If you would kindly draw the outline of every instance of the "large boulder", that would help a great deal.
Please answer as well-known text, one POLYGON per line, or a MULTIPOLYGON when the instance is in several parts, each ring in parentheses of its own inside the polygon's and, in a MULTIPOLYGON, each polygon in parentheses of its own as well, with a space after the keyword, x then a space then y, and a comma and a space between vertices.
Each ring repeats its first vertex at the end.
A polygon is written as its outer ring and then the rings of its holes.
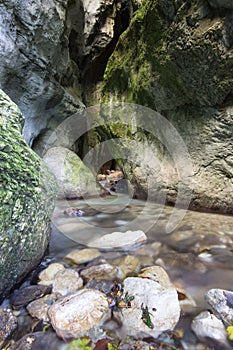
MULTIPOLYGON (((166 118, 161 123, 156 119, 156 115, 147 110, 136 116, 133 110, 127 112, 128 120, 127 135, 131 134, 130 138, 136 141, 137 147, 126 141, 122 142, 130 162, 124 162, 124 172, 134 186, 135 195, 141 198, 146 196, 148 192, 156 197, 156 188, 159 192, 164 191, 168 202, 172 204, 176 202, 179 184, 182 184, 184 194, 192 191, 191 209, 207 209, 232 213, 233 189, 232 179, 233 175, 232 141, 233 113, 232 95, 233 83, 232 79, 233 67, 232 45, 233 41, 231 1, 198 0, 194 2, 167 0, 146 0, 135 13, 128 29, 121 37, 115 50, 108 62, 105 72, 105 80, 103 88, 103 102, 130 102, 149 107, 166 118), (190 165, 183 156, 183 164, 179 167, 179 158, 186 147, 194 171, 186 170, 190 165), (178 134, 165 126, 166 119, 177 130, 178 134), (186 179, 182 178, 182 171, 189 173, 186 179), (138 123, 141 129, 131 128, 138 123), (161 140, 158 139, 158 129, 160 129, 161 140), (221 5, 229 10, 216 7, 221 5), (141 131, 146 129, 146 134, 141 131)), ((122 125, 109 130, 112 137, 122 137, 122 125)), ((110 107, 110 115, 116 108, 110 107)), ((121 119, 118 112, 118 124, 121 119)))
POLYGON ((45 154, 43 158, 46 163, 55 176, 56 177, 59 189, 58 194, 58 198, 63 199, 63 198, 72 199, 78 198, 80 199, 93 196, 96 197, 107 192, 98 184, 92 172, 91 171, 74 152, 66 148, 58 146, 60 147, 51 147, 45 154))
POLYGON ((29 147, 23 139, 21 135, 23 120, 22 116, 18 108, 9 98, 4 92, 0 90, 0 149, 1 169, 0 178, 1 184, 0 199, 1 203, 0 218, 0 302, 13 286, 25 277, 27 273, 33 269, 40 261, 48 245, 50 234, 50 218, 53 212, 56 189, 56 183, 54 178, 44 163, 29 147))

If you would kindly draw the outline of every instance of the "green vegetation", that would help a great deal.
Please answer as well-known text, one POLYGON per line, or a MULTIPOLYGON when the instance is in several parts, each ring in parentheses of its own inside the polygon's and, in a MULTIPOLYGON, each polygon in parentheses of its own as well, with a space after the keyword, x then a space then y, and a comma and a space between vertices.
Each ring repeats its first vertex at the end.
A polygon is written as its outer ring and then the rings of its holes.
POLYGON ((69 350, 91 350, 90 343, 90 339, 88 338, 79 338, 71 341, 68 345, 66 349, 69 350))

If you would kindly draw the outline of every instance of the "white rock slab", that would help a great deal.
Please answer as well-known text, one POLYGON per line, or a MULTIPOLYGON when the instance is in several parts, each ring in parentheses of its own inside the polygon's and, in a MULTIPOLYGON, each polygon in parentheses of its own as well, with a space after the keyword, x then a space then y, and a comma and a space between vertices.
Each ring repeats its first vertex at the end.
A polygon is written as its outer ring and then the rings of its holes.
POLYGON ((231 291, 224 290, 220 289, 211 289, 205 294, 206 299, 211 306, 213 310, 217 317, 221 317, 222 320, 228 324, 232 325, 233 323, 233 292, 231 291))
POLYGON ((207 311, 204 311, 194 318, 192 322, 191 327, 194 332, 199 339, 202 340, 207 337, 213 339, 219 343, 220 344, 227 344, 227 334, 224 326, 221 320, 220 320, 214 315, 207 311))
POLYGON ((134 296, 134 299, 131 303, 131 308, 126 309, 122 309, 122 313, 118 313, 123 324, 122 329, 125 336, 130 335, 139 338, 149 336, 158 337, 164 330, 172 330, 176 325, 180 316, 180 307, 177 294, 176 289, 171 286, 166 288, 154 281, 146 278, 130 277, 124 280, 124 293, 128 292, 129 296, 134 296), (145 309, 147 305, 151 321, 153 325, 153 329, 147 326, 142 319, 142 305, 145 309))
POLYGON ((45 285, 52 285, 56 274, 61 270, 65 269, 64 265, 63 265, 59 263, 53 263, 51 264, 39 274, 39 280, 38 284, 45 285))
POLYGON ((101 255, 99 251, 100 250, 95 249, 87 248, 86 249, 76 250, 66 255, 64 259, 65 259, 69 260, 78 265, 79 264, 81 264, 92 261, 93 260, 101 255))
POLYGON ((60 299, 50 307, 48 312, 52 325, 58 336, 67 338, 69 337, 78 338, 94 327, 100 327, 105 320, 109 317, 109 309, 106 296, 101 291, 90 289, 83 289, 79 291, 68 295, 60 299))
POLYGON ((146 242, 147 238, 144 232, 140 230, 136 231, 128 231, 121 233, 123 232, 114 232, 110 234, 107 234, 103 236, 93 240, 89 242, 88 246, 91 247, 102 249, 111 249, 115 248, 120 249, 126 249, 131 248, 138 244, 146 242))
POLYGON ((55 276, 53 283, 53 287, 52 289, 53 293, 57 293, 63 296, 68 295, 66 294, 71 293, 80 289, 83 287, 83 281, 82 279, 76 271, 72 269, 61 269, 55 276))

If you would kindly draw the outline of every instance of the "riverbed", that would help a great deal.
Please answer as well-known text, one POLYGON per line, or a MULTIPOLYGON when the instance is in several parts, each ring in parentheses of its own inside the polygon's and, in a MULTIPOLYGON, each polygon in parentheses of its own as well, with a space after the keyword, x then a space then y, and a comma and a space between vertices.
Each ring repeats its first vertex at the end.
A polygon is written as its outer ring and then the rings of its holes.
POLYGON ((128 198, 122 195, 116 198, 96 199, 84 201, 76 200, 68 201, 64 200, 57 203, 52 222, 52 238, 50 246, 50 258, 59 260, 71 251, 88 245, 92 239, 115 231, 124 232, 130 229, 139 229, 145 232, 148 240, 144 245, 132 248, 130 252, 124 249, 102 250, 102 257, 110 261, 127 254, 138 256, 143 267, 158 264, 165 268, 172 280, 178 285, 182 286, 192 297, 196 302, 198 310, 206 306, 204 295, 206 291, 212 288, 232 289, 233 243, 233 217, 231 216, 191 211, 182 212, 183 218, 172 232, 167 233, 167 226, 174 208, 128 198), (77 207, 84 212, 83 217, 68 217, 63 211, 70 207, 77 207), (161 243, 160 247, 156 250, 150 249, 150 245, 156 242, 161 243), (85 216, 85 213, 91 208, 96 211, 91 215, 85 216))

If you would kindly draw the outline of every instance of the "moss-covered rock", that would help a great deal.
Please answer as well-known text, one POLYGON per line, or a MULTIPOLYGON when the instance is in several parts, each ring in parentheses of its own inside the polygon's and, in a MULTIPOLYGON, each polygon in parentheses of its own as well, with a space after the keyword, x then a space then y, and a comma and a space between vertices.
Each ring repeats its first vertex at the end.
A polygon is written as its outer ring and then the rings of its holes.
POLYGON ((74 152, 66 148, 58 146, 60 147, 51 147, 45 154, 43 158, 46 163, 55 176, 59 187, 58 196, 61 199, 68 198, 66 199, 83 198, 97 196, 106 193, 106 192, 97 182, 95 177, 91 171, 74 152))
POLYGON ((200 0, 192 2, 188 1, 179 1, 145 0, 142 5, 135 13, 129 28, 122 36, 114 53, 109 60, 105 73, 104 100, 108 100, 109 95, 115 95, 116 99, 124 97, 125 101, 147 105, 159 111, 173 109, 184 104, 201 105, 214 105, 222 103, 231 91, 232 87, 232 75, 233 71, 232 52, 228 50, 231 39, 231 15, 220 11, 219 15, 209 6, 207 2, 200 0))
MULTIPOLYGON (((102 92, 102 102, 112 104, 116 102, 130 102, 149 107, 161 113, 176 129, 187 147, 193 166, 192 184, 186 183, 187 190, 193 190, 191 208, 208 209, 226 212, 233 212, 232 204, 233 176, 232 149, 233 105, 232 101, 233 81, 233 57, 232 52, 233 38, 232 21, 233 15, 229 1, 201 0, 190 1, 178 0, 144 0, 133 16, 130 26, 121 36, 117 46, 106 67, 102 92)), ((147 192, 165 191, 168 202, 174 204, 177 198, 178 184, 182 179, 178 173, 175 162, 164 145, 150 135, 141 127, 129 135, 129 142, 124 141, 124 146, 128 151, 130 163, 124 162, 124 172, 134 187, 136 196, 144 199, 147 192), (131 147, 132 140, 143 145, 140 152, 139 147, 131 147), (154 154, 156 160, 156 164, 151 160, 154 154)), ((155 131, 153 114, 145 112, 142 118, 147 130, 155 131)), ((113 137, 119 135, 122 127, 120 125, 116 131, 109 127, 113 137)), ((168 135, 167 143, 175 141, 175 135, 168 135)), ((133 113, 128 113, 129 125, 133 119, 133 113)))
POLYGON ((18 108, 9 98, 4 92, 0 90, 0 161, 1 167, 0 180, 1 184, 0 197, 1 206, 0 213, 0 301, 9 292, 11 288, 39 263, 45 251, 49 241, 50 229, 50 220, 54 206, 54 202, 56 191, 56 182, 46 166, 43 162, 29 147, 22 138, 21 134, 23 123, 23 118, 18 108))

